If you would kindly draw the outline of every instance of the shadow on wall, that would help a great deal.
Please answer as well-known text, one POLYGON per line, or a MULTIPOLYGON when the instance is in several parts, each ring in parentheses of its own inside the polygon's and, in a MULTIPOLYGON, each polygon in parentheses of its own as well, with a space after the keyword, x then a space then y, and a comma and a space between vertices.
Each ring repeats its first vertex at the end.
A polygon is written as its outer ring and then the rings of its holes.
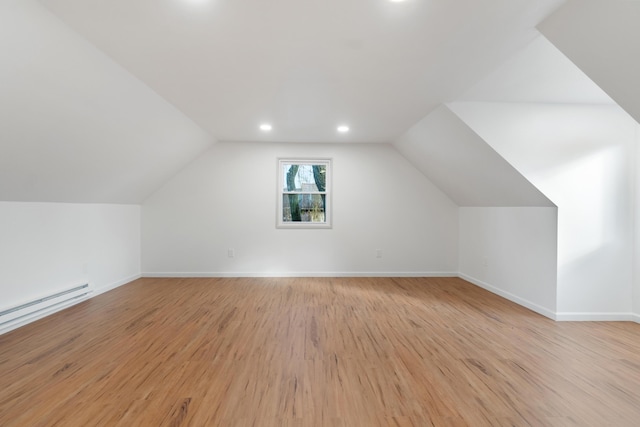
POLYGON ((558 312, 596 312, 601 313, 630 312, 630 298, 633 262, 633 195, 636 134, 638 124, 619 107, 612 105, 573 105, 482 103, 453 103, 451 109, 513 166, 558 206, 558 312))
POLYGON ((611 147, 585 156, 552 169, 547 172, 549 178, 546 184, 541 183, 541 187, 552 200, 557 200, 562 204, 559 214, 558 259, 559 266, 573 262, 596 251, 605 244, 607 238, 611 239, 613 236, 607 232, 606 210, 615 201, 610 199, 616 197, 615 184, 612 179, 612 173, 610 169, 621 163, 623 153, 619 147, 611 147))

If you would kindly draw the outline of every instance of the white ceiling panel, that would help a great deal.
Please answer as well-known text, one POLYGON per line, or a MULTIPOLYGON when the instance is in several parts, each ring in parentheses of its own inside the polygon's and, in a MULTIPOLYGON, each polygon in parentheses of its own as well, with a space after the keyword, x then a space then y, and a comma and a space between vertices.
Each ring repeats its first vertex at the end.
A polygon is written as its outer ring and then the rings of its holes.
POLYGON ((450 101, 536 35, 535 26, 563 1, 557 0, 411 0, 398 3, 380 0, 40 0, 52 11, 80 34, 176 106, 219 140, 311 142, 391 142, 442 102, 450 101), (273 130, 265 134, 257 128, 262 121, 272 123, 273 130), (337 134, 336 127, 344 123, 352 128, 348 134, 337 134))

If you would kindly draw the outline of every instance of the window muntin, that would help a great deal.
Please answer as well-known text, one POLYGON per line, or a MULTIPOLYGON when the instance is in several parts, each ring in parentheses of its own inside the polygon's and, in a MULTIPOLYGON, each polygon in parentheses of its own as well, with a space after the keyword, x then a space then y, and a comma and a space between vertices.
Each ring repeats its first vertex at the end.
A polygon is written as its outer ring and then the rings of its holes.
POLYGON ((283 228, 331 228, 331 200, 330 196, 331 174, 331 159, 279 159, 278 166, 278 201, 277 226, 283 228))

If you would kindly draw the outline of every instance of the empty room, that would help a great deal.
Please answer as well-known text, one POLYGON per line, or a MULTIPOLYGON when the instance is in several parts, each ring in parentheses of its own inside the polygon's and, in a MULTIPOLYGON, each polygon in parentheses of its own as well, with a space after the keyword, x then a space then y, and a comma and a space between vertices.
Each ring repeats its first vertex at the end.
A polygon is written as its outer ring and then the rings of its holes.
POLYGON ((361 427, 391 426, 640 426, 640 1, 627 0, 0 0, 0 427, 90 426, 361 427))

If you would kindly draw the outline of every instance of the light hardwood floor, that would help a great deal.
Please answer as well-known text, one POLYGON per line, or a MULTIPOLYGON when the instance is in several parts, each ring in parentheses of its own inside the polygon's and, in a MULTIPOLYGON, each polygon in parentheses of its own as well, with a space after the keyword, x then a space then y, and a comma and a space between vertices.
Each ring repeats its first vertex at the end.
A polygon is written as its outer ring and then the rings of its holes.
POLYGON ((640 324, 631 323, 556 323, 456 278, 232 278, 228 279, 141 279, 0 337, 0 426, 356 426, 640 426, 640 324))

